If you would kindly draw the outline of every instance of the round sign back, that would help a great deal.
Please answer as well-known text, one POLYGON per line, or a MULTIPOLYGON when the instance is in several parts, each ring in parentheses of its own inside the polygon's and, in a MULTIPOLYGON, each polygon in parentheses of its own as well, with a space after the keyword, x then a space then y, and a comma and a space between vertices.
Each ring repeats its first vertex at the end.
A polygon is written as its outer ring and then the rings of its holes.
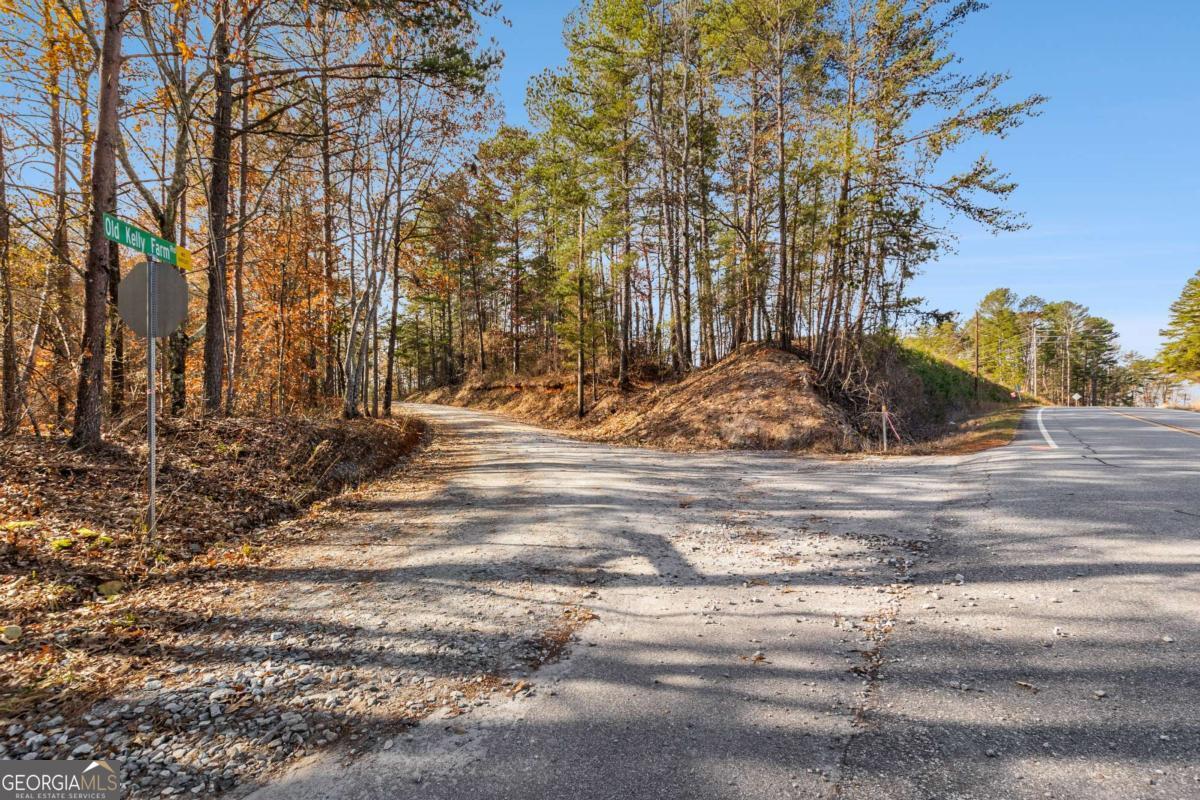
POLYGON ((135 333, 144 338, 151 334, 156 338, 168 336, 181 324, 187 314, 188 288, 186 280, 180 271, 171 265, 155 262, 140 262, 134 266, 120 282, 118 288, 118 310, 122 318, 135 333), (152 269, 155 288, 154 320, 150 319, 147 299, 152 269))

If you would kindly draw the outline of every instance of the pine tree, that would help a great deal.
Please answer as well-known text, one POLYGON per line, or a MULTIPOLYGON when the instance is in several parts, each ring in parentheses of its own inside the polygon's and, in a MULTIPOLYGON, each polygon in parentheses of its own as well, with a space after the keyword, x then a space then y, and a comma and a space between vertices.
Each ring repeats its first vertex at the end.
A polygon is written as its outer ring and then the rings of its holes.
POLYGON ((1170 323, 1160 334, 1167 340, 1159 354, 1160 365, 1168 372, 1190 380, 1200 379, 1200 269, 1186 283, 1179 297, 1170 307, 1170 323))

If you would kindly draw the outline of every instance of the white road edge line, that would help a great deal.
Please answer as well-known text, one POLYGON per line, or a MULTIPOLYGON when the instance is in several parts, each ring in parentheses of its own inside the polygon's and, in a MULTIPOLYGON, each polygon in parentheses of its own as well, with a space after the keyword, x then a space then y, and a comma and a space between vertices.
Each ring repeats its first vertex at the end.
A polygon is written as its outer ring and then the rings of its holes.
POLYGON ((1041 434, 1049 447, 1057 450, 1058 446, 1051 437, 1047 429, 1044 424, 1043 419, 1044 408, 1039 408, 1037 414, 1037 423, 1041 434))

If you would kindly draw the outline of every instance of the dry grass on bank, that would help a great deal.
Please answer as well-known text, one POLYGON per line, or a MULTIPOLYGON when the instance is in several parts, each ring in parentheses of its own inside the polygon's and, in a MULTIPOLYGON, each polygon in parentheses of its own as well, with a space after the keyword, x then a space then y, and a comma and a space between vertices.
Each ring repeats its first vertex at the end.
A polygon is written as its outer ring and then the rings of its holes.
POLYGON ((1028 406, 993 409, 959 423, 943 436, 928 441, 909 444, 890 450, 888 454, 901 455, 967 455, 1006 445, 1013 440, 1028 406))
MULTIPOLYGON (((678 382, 640 383, 628 392, 617 391, 610 380, 586 383, 586 415, 577 417, 574 374, 558 374, 520 380, 471 380, 460 386, 438 388, 409 398, 417 402, 439 403, 494 411, 582 439, 686 451, 737 449, 804 451, 818 453, 874 453, 879 445, 863 436, 844 409, 826 399, 815 389, 812 369, 797 355, 763 345, 748 345, 707 369, 697 370, 678 382)), ((1024 409, 1000 402, 986 404, 983 411, 971 414, 956 395, 971 391, 970 375, 938 363, 913 371, 900 366, 893 377, 907 384, 908 412, 896 420, 906 443, 889 449, 895 455, 968 454, 1007 444, 1014 436, 1024 409), (970 415, 958 424, 945 422, 947 416, 970 415), (933 390, 923 384, 934 380, 933 390)))
POLYGON ((834 452, 860 449, 860 439, 843 410, 825 400, 815 389, 812 371, 802 359, 790 353, 762 345, 746 346, 709 368, 695 371, 680 381, 663 384, 641 384, 627 392, 617 391, 608 380, 586 384, 586 415, 581 419, 577 417, 574 377, 569 375, 549 376, 519 383, 473 382, 426 392, 410 398, 415 401, 456 405, 500 412, 527 422, 553 428, 581 439, 685 451, 736 449, 795 450, 834 452))

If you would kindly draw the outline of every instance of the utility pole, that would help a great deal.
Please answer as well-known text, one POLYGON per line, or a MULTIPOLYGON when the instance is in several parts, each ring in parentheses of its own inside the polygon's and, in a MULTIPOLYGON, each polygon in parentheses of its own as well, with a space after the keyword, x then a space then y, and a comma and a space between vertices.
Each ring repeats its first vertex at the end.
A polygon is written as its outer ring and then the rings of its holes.
POLYGON ((585 366, 584 347, 584 323, 585 301, 584 272, 584 210, 580 207, 579 214, 578 230, 577 297, 578 309, 577 374, 577 411, 579 419, 585 416, 585 391, 584 370, 585 366))
POLYGON ((1071 333, 1074 322, 1072 317, 1068 316, 1068 323, 1066 331, 1065 376, 1066 374, 1064 394, 1069 407, 1073 405, 1071 380, 1072 376, 1071 367, 1071 333))
POLYGON ((979 338, 980 330, 980 324, 979 311, 977 310, 975 315, 974 326, 974 391, 976 404, 980 401, 980 342, 979 338))
POLYGON ((1031 391, 1032 396, 1036 399, 1038 386, 1038 353, 1037 334, 1038 330, 1036 320, 1032 328, 1032 379, 1033 381, 1031 391))

